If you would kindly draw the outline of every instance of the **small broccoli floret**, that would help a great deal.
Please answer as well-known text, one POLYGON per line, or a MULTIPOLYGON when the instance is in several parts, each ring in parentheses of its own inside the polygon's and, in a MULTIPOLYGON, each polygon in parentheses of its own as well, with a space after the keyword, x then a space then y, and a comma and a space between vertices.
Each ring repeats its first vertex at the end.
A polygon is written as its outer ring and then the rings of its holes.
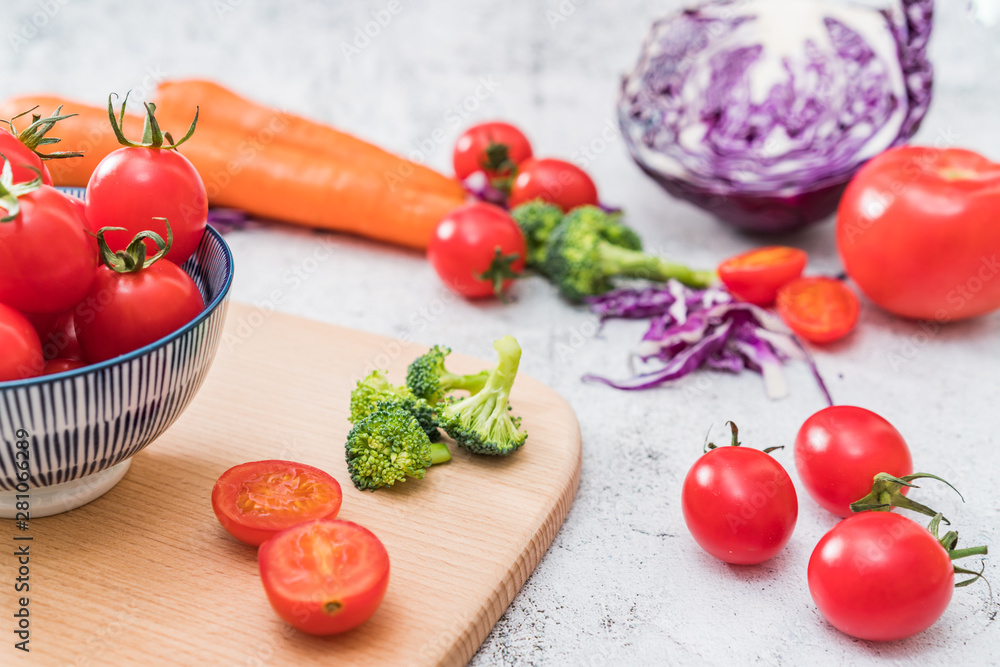
POLYGON ((488 371, 467 375, 457 375, 447 371, 444 365, 445 357, 451 352, 450 348, 436 345, 432 349, 412 362, 408 368, 406 384, 414 396, 425 400, 432 405, 439 403, 449 392, 456 390, 466 390, 473 394, 481 390, 487 381, 488 371))
POLYGON ((431 441, 435 442, 441 438, 434 409, 428 402, 414 395, 407 386, 396 386, 389 383, 383 370, 376 370, 359 382, 351 395, 350 410, 350 422, 355 425, 373 413, 378 403, 388 401, 397 402, 414 416, 431 441))
POLYGON ((427 467, 450 460, 450 453, 443 443, 431 443, 414 416, 396 401, 378 403, 372 413, 357 423, 349 433, 345 447, 349 474, 354 485, 361 490, 372 490, 404 481, 408 477, 423 478, 427 467))
POLYGON ((521 419, 511 417, 509 413, 509 394, 518 369, 521 349, 516 340, 509 335, 494 342, 494 346, 499 356, 498 365, 491 371, 484 387, 474 395, 446 404, 439 412, 440 423, 457 444, 477 454, 505 456, 510 454, 522 446, 528 435, 519 429, 521 419))
POLYGON ((640 252, 643 248, 641 237, 629 226, 621 222, 621 212, 609 213, 596 206, 590 205, 585 205, 576 208, 567 213, 565 219, 574 224, 586 223, 592 225, 599 230, 601 238, 614 245, 640 252))
POLYGON ((576 301, 614 289, 613 279, 619 277, 664 281, 673 278, 689 286, 701 288, 708 286, 715 279, 712 271, 698 271, 634 249, 615 244, 608 239, 607 221, 601 222, 594 216, 581 216, 573 218, 567 216, 550 237, 546 261, 546 273, 568 300, 576 301))
POLYGON ((553 231, 563 219, 562 210, 557 206, 539 199, 521 205, 511 210, 511 215, 520 227, 526 242, 526 265, 539 271, 543 269, 548 239, 553 231))

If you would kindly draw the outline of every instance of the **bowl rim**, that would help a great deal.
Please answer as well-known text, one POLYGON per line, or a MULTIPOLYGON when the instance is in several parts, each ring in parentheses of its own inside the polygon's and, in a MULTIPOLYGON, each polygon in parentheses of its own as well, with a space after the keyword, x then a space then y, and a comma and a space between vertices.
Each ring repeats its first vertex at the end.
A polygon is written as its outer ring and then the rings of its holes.
POLYGON ((214 299, 206 306, 198 316, 183 326, 164 337, 126 354, 76 369, 54 374, 0 382, 0 391, 43 384, 49 382, 66 380, 117 365, 129 362, 171 342, 196 327, 212 315, 227 297, 234 277, 234 261, 232 252, 222 235, 210 225, 206 225, 205 233, 212 235, 222 248, 228 264, 228 269, 225 281, 221 289, 214 299))

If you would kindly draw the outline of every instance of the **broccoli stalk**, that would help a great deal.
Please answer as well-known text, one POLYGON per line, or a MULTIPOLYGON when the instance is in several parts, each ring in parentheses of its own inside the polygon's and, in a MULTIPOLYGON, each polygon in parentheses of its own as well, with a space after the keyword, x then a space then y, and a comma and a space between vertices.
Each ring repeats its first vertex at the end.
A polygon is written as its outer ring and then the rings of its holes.
POLYGON ((413 415, 397 401, 379 402, 370 414, 356 424, 349 433, 345 446, 349 475, 355 486, 361 490, 373 490, 405 481, 407 477, 423 478, 428 467, 450 460, 451 456, 447 447, 442 443, 431 443, 421 426, 413 415))
POLYGON ((593 218, 582 216, 574 218, 567 216, 550 237, 546 261, 546 273, 568 300, 576 301, 614 289, 613 279, 619 277, 663 281, 673 278, 689 286, 701 288, 710 285, 715 279, 714 272, 693 270, 687 267, 616 243, 608 237, 608 228, 593 218))
POLYGON ((389 383, 383 370, 376 370, 359 382, 351 395, 349 420, 355 425, 373 413, 377 405, 384 402, 396 402, 410 412, 417 420, 431 442, 435 442, 441 438, 433 407, 426 401, 416 396, 405 386, 398 387, 389 383))
POLYGON ((406 384, 414 396, 425 400, 432 405, 439 403, 449 392, 456 390, 466 390, 473 394, 481 390, 487 381, 488 371, 467 375, 457 375, 447 371, 444 365, 445 357, 451 352, 450 348, 436 345, 426 353, 412 362, 408 368, 406 384))
POLYGON ((441 425, 457 444, 477 454, 505 456, 512 453, 524 444, 527 434, 519 430, 520 418, 512 418, 509 413, 509 396, 519 365, 521 349, 516 340, 508 335, 494 342, 494 348, 499 354, 498 365, 490 372, 484 387, 473 395, 448 404, 438 412, 441 425))

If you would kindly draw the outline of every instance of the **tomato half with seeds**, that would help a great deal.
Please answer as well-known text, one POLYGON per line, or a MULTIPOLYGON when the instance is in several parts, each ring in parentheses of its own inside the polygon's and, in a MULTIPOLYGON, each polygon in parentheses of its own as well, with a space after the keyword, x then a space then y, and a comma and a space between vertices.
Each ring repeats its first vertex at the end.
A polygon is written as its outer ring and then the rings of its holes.
POLYGON ((795 280, 783 286, 778 292, 776 304, 778 312, 785 324, 801 337, 815 343, 828 343, 841 339, 852 331, 857 322, 860 310, 860 303, 854 292, 840 280, 824 277, 808 277, 795 280))
POLYGON ((369 619, 379 607, 387 589, 390 570, 389 555, 381 541, 369 530, 351 522, 333 519, 323 519, 299 524, 279 533, 259 548, 258 559, 262 582, 272 607, 281 618, 303 632, 318 635, 332 635, 351 630, 369 619))
POLYGON ((800 277, 806 265, 808 257, 806 252, 796 248, 783 246, 769 246, 752 250, 732 257, 722 262, 718 268, 719 277, 733 295, 742 300, 757 305, 765 307, 773 304, 781 287, 793 280, 800 277))
POLYGON ((338 482, 326 472, 308 465, 282 460, 267 460, 245 463, 232 467, 221 475, 212 490, 212 507, 223 528, 238 540, 257 546, 265 542, 279 532, 304 521, 336 517, 342 504, 342 490, 338 482))

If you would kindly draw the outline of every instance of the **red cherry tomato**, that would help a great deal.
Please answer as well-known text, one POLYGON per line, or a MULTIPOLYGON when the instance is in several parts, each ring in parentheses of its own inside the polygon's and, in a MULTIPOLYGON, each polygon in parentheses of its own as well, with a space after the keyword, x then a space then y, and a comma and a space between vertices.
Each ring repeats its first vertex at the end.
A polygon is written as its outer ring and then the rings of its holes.
POLYGON ((503 294, 509 287, 514 277, 522 272, 525 264, 526 246, 522 232, 509 213, 494 205, 476 202, 464 205, 454 210, 437 225, 428 246, 427 255, 431 264, 443 282, 456 293, 469 298, 476 298, 503 294))
POLYGON ((258 557, 262 581, 271 605, 281 618, 303 632, 318 635, 329 635, 344 632, 358 626, 372 616, 382 601, 388 584, 390 565, 388 553, 377 537, 368 530, 354 523, 338 520, 323 519, 299 524, 279 533, 260 547, 258 557))
POLYGON ((845 633, 861 639, 887 641, 905 638, 927 629, 943 614, 951 598, 954 587, 953 565, 948 553, 926 528, 905 517, 889 512, 865 512, 850 517, 835 525, 817 544, 808 564, 808 583, 811 594, 822 615, 835 627, 845 633))
POLYGON ((532 151, 529 141, 521 131, 512 125, 502 122, 489 122, 476 125, 466 130, 456 142, 453 154, 453 163, 456 176, 459 180, 463 180, 476 171, 483 171, 492 178, 505 176, 511 174, 517 166, 532 156, 532 151))
POLYGON ((85 362, 75 359, 56 358, 46 361, 42 375, 48 375, 60 373, 85 367, 87 365, 85 362))
POLYGON ((848 406, 832 406, 819 411, 807 419, 798 432, 795 442, 795 460, 800 479, 811 497, 825 509, 842 517, 851 516, 850 503, 859 500, 870 492, 875 474, 884 472, 900 477, 913 473, 912 459, 908 447, 900 433, 887 421, 875 413, 860 407, 848 406))
POLYGON ((867 297, 889 312, 911 318, 945 321, 970 317, 1000 309, 1000 227, 997 223, 997 212, 1000 208, 1000 166, 969 150, 903 146, 885 151, 865 164, 850 182, 839 204, 836 233, 838 249, 847 273, 867 297))
POLYGON ((62 313, 52 314, 29 314, 25 315, 33 325, 40 338, 45 359, 50 360, 58 358, 86 361, 76 333, 73 310, 69 310, 62 313))
POLYGON ((212 504, 214 512, 224 529, 237 539, 252 545, 259 546, 282 530, 303 522, 311 520, 336 517, 342 502, 342 491, 338 482, 326 472, 311 466, 282 460, 268 460, 245 463, 231 468, 221 475, 212 490, 212 504))
POLYGON ((718 269, 719 277, 733 295, 742 300, 764 307, 772 305, 776 298, 779 288, 800 276, 806 265, 808 257, 804 251, 796 248, 781 246, 771 246, 752 250, 730 258, 721 263, 718 269))
POLYGON ((36 332, 29 321, 19 312, 8 306, 0 304, 0 382, 23 379, 40 375, 44 367, 41 345, 36 332))
POLYGON ((782 549, 791 537, 797 518, 797 497, 792 482, 784 468, 769 455, 759 450, 738 446, 727 446, 712 449, 699 458, 685 478, 682 491, 682 509, 686 524, 696 542, 711 555, 726 562, 736 564, 755 564, 770 559, 782 549))
POLYGON ((840 280, 822 277, 809 277, 793 280, 779 289, 777 297, 777 310, 782 319, 796 334, 814 343, 828 343, 843 338, 855 327, 860 311, 860 303, 853 291, 840 280))
POLYGON ((204 301, 195 283, 184 271, 168 260, 160 259, 153 264, 135 273, 120 274, 105 266, 100 267, 90 293, 73 311, 77 334, 86 359, 96 363, 133 351, 172 333, 198 316, 204 308, 204 301))
MULTIPOLYGON (((106 156, 98 165, 88 182, 86 198, 86 217, 94 234, 102 227, 123 227, 126 231, 108 232, 105 237, 113 252, 125 248, 138 232, 153 230, 166 240, 166 225, 161 221, 153 221, 154 217, 167 218, 173 233, 173 243, 166 258, 180 266, 197 250, 206 226, 208 205, 205 187, 193 165, 176 150, 146 147, 123 147, 106 156)), ((147 250, 150 257, 158 251, 155 244, 147 239, 147 250)))
POLYGON ((41 175, 42 183, 51 186, 53 182, 48 169, 38 155, 24 144, 20 139, 8 130, 0 128, 0 152, 11 164, 14 183, 29 182, 41 175), (34 170, 39 170, 37 174, 34 170))
MULTIPOLYGON (((59 313, 72 307, 86 295, 94 281, 98 262, 92 239, 87 234, 85 221, 80 214, 80 209, 61 193, 50 186, 43 186, 18 198, 20 210, 16 218, 9 222, 0 222, 0 301, 22 312, 35 313, 59 313)), ((7 214, 0 202, 0 216, 7 214)))
POLYGON ((509 206, 513 208, 523 203, 539 199, 555 204, 565 211, 584 205, 598 205, 598 196, 596 186, 588 175, 582 169, 571 163, 556 159, 538 159, 532 158, 520 165, 509 197, 509 206))

